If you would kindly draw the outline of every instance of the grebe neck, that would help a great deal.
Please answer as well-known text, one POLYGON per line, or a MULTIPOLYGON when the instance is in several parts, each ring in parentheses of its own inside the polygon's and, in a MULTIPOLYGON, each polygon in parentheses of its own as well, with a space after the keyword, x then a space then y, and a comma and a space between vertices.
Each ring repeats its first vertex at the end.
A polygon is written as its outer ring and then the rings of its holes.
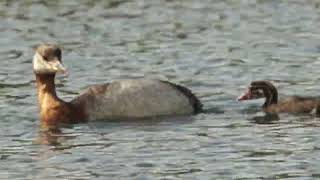
POLYGON ((55 80, 55 74, 36 74, 36 80, 38 95, 38 100, 40 105, 44 103, 42 102, 47 98, 49 98, 53 100, 59 101, 60 99, 57 97, 56 92, 54 78, 55 80))
POLYGON ((58 98, 56 92, 54 80, 55 78, 55 74, 36 74, 36 80, 38 95, 38 99, 40 111, 40 118, 43 126, 43 123, 49 126, 61 124, 59 123, 68 123, 72 121, 72 118, 74 109, 70 103, 67 103, 58 98))
POLYGON ((54 80, 56 76, 53 74, 36 74, 36 79, 38 95, 38 99, 40 110, 40 117, 42 125, 49 126, 55 126, 61 124, 75 123, 84 122, 87 117, 82 104, 75 104, 68 102, 66 102, 57 97, 54 80))

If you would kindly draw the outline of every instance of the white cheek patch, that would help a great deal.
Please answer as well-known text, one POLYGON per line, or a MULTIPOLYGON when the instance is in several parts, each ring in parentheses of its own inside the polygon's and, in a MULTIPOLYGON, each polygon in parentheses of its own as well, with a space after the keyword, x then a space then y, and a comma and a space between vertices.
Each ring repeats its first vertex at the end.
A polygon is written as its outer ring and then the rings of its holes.
POLYGON ((37 53, 36 52, 33 58, 33 68, 34 72, 39 73, 55 73, 55 71, 52 66, 52 65, 48 63, 48 62, 44 60, 42 56, 37 53))

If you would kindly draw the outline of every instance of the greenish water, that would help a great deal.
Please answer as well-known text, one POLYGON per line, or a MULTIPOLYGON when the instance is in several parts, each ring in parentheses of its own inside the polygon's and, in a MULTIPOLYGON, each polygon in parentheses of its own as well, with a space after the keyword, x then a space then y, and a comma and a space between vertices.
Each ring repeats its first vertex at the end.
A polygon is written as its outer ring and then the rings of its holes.
POLYGON ((190 0, 159 0, 97 1, 82 0, 54 1, 34 0, 20 1, 0 0, 0 134, 0 179, 263 179, 319 179, 320 157, 319 118, 307 115, 295 115, 281 114, 278 120, 273 121, 264 116, 260 109, 261 101, 242 103, 237 102, 236 98, 252 80, 266 79, 274 82, 281 94, 319 95, 320 41, 319 1, 313 0, 305 1, 293 0, 287 1, 269 0, 243 1, 227 0, 223 1, 207 0, 196 1, 190 0), (70 100, 79 92, 91 84, 102 83, 117 79, 142 76, 163 79, 182 84, 193 90, 201 98, 207 112, 191 117, 173 118, 132 122, 94 122, 66 127, 55 133, 40 133, 34 77, 31 64, 34 45, 45 42, 58 43, 63 49, 63 59, 70 72, 70 77, 57 77, 58 95, 66 100, 70 100))

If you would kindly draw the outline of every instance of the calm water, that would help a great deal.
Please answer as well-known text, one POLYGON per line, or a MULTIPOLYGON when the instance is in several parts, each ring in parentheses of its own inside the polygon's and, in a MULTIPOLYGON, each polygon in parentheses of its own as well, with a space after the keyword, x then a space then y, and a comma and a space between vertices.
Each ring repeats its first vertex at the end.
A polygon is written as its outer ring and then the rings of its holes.
POLYGON ((0 179, 172 179, 307 179, 320 178, 320 119, 309 115, 295 115, 282 114, 277 121, 265 116, 260 110, 261 101, 241 103, 234 100, 252 80, 268 79, 274 82, 282 94, 320 95, 319 75, 320 63, 320 15, 319 2, 315 0, 304 1, 296 0, 287 1, 269 0, 243 1, 229 0, 222 1, 208 0, 147 0, 55 1, 32 0, 20 1, 0 0, 0 115, 0 179), (90 85, 128 77, 146 77, 163 79, 182 84, 192 89, 203 101, 206 112, 195 116, 133 122, 94 122, 62 128, 61 132, 49 133, 42 133, 39 124, 34 78, 31 63, 34 46, 43 42, 59 43, 63 49, 63 59, 70 72, 70 77, 57 77, 58 93, 63 99, 69 100, 90 85))

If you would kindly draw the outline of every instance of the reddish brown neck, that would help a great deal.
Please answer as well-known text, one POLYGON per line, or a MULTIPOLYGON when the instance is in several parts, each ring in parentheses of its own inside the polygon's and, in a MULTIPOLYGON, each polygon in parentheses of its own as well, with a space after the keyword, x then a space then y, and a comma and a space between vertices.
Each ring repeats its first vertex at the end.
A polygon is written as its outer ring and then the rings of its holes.
POLYGON ((83 112, 81 107, 77 107, 58 98, 56 93, 54 80, 56 75, 52 74, 36 74, 36 79, 38 95, 38 100, 40 108, 40 118, 42 123, 49 126, 56 125, 62 123, 74 123, 83 121, 84 116, 82 112, 83 112))
POLYGON ((36 74, 36 80, 38 96, 38 101, 41 109, 45 103, 44 101, 46 100, 59 101, 59 99, 56 94, 54 79, 55 78, 55 74, 36 74))

